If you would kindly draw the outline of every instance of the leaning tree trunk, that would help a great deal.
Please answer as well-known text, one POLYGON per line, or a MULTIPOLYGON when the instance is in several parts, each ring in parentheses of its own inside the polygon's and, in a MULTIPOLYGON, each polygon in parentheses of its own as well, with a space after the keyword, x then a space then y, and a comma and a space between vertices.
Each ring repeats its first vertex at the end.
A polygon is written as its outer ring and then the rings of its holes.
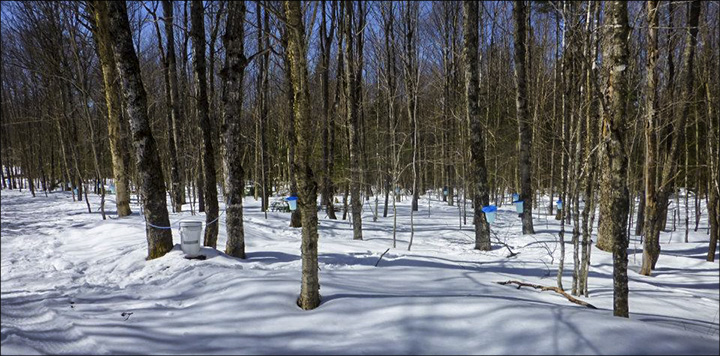
MULTIPOLYGON (((696 0, 690 3, 688 18, 689 36, 686 41, 682 66, 685 74, 681 97, 683 98, 682 111, 675 125, 675 129, 672 133, 670 148, 665 160, 659 180, 660 184, 651 192, 646 188, 646 231, 643 254, 643 265, 640 273, 644 275, 650 275, 656 264, 660 253, 659 234, 664 225, 668 200, 674 189, 681 143, 684 138, 682 132, 686 122, 692 102, 694 79, 694 54, 697 41, 698 25, 700 14, 700 1, 696 0)), ((653 86, 656 81, 653 77, 653 86)))
POLYGON ((606 42, 603 49, 604 64, 609 77, 607 87, 604 93, 606 108, 603 112, 603 142, 607 169, 603 172, 602 185, 604 192, 600 205, 602 219, 599 233, 613 236, 613 292, 614 298, 613 311, 615 316, 629 317, 628 302, 627 251, 628 239, 626 225, 629 209, 629 197, 626 177, 628 166, 628 159, 624 149, 624 129, 627 121, 626 114, 626 101, 628 97, 628 62, 629 58, 628 39, 629 26, 628 21, 627 3, 623 1, 609 1, 606 6, 606 42))
POLYGON ((317 249, 318 236, 317 227, 318 222, 316 209, 317 191, 317 186, 311 164, 313 146, 314 124, 310 114, 310 106, 308 73, 306 56, 307 50, 305 43, 305 30, 303 22, 303 16, 300 2, 290 1, 284 1, 284 7, 287 24, 288 38, 286 51, 291 63, 291 76, 293 85, 295 128, 295 136, 290 138, 296 141, 297 153, 292 164, 296 166, 299 198, 297 203, 302 211, 302 241, 301 246, 302 272, 301 291, 297 303, 301 308, 307 310, 316 308, 320 303, 317 249))
POLYGON ((487 183, 487 173, 485 165, 484 137, 478 104, 479 98, 479 73, 478 48, 479 44, 478 33, 478 3, 474 1, 463 1, 463 24, 465 32, 463 53, 465 60, 466 91, 468 120, 470 125, 472 171, 475 178, 474 211, 475 237, 475 249, 489 251, 491 247, 490 238, 490 228, 482 208, 489 204, 489 199, 487 183))
POLYGON ((116 191, 116 203, 118 218, 132 214, 129 205, 130 198, 128 186, 129 182, 125 159, 127 147, 126 141, 121 136, 120 122, 121 118, 120 94, 116 82, 116 70, 107 26, 108 16, 107 2, 99 1, 93 1, 93 33, 100 61, 102 71, 108 119, 108 132, 114 180, 116 191))
POLYGON ((202 162, 203 160, 206 222, 204 245, 209 247, 216 248, 218 231, 218 208, 215 163, 211 124, 208 113, 208 103, 205 61, 205 49, 204 12, 202 0, 193 0, 191 8, 191 22, 192 28, 191 33, 193 48, 193 63, 196 86, 197 113, 203 138, 202 162))
POLYGON ((533 196, 531 184, 531 171, 532 173, 531 161, 532 133, 527 105, 527 100, 526 55, 527 51, 526 30, 526 6, 524 0, 517 0, 513 9, 513 16, 515 24, 514 49, 515 71, 515 76, 517 84, 516 105, 516 116, 518 123, 518 128, 520 143, 519 160, 518 160, 520 176, 520 195, 519 200, 523 201, 522 224, 522 230, 523 234, 534 234, 532 218, 532 202, 533 196))
POLYGON ((146 93, 141 79, 139 62, 135 52, 127 14, 127 9, 124 1, 107 3, 109 10, 108 32, 122 89, 136 153, 136 167, 140 177, 140 193, 143 198, 144 213, 147 225, 146 230, 148 245, 148 259, 159 258, 172 249, 173 245, 165 196, 164 181, 157 146, 152 134, 147 113, 147 102, 146 93))
POLYGON ((245 258, 245 243, 243 221, 244 172, 242 161, 242 130, 243 124, 248 125, 243 120, 242 110, 243 98, 242 87, 244 72, 247 62, 244 53, 244 21, 246 9, 243 1, 228 3, 228 9, 226 31, 224 38, 224 45, 226 49, 225 65, 223 71, 224 86, 222 97, 223 106, 222 117, 222 129, 225 146, 223 160, 225 176, 226 204, 226 222, 227 240, 225 253, 233 257, 245 258))

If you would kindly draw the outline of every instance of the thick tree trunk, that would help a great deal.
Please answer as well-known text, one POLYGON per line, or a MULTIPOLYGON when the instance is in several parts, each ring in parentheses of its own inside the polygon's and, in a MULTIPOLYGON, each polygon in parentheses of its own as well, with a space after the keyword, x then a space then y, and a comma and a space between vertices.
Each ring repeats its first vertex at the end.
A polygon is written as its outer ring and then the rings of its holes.
POLYGON ((286 51, 291 63, 291 74, 294 98, 295 136, 289 139, 296 140, 297 154, 293 163, 296 167, 298 184, 298 205, 302 212, 302 241, 301 245, 302 273, 301 291, 297 303, 301 308, 307 310, 316 308, 320 303, 317 250, 318 235, 316 202, 317 198, 317 186, 310 162, 312 153, 314 124, 310 115, 310 106, 308 73, 306 56, 307 52, 305 45, 305 30, 303 22, 303 16, 300 3, 293 1, 284 1, 284 8, 287 22, 288 40, 286 51))
POLYGON ((489 251, 491 247, 490 238, 490 228, 482 208, 490 203, 487 184, 487 171, 485 166, 484 135, 479 110, 479 73, 478 48, 479 44, 478 33, 478 3, 474 1, 463 1, 463 8, 464 46, 463 50, 466 84, 467 110, 468 120, 470 124, 472 173, 475 181, 474 202, 475 249, 489 251))
MULTIPOLYGON (((689 31, 684 50, 682 67, 685 74, 681 97, 683 98, 682 111, 675 124, 675 129, 672 133, 670 148, 667 153, 659 180, 660 184, 656 188, 652 184, 655 179, 652 169, 647 168, 645 173, 652 176, 646 178, 646 209, 645 234, 643 256, 643 263, 640 273, 644 275, 650 275, 658 260, 660 252, 659 236, 661 229, 665 226, 663 216, 666 216, 667 206, 670 196, 674 190, 681 143, 683 139, 682 134, 692 101, 694 77, 694 60, 695 46, 697 42, 698 25, 700 14, 700 1, 696 0, 690 3, 688 18, 689 31)), ((655 121, 651 115, 655 115, 654 103, 655 77, 654 70, 649 77, 648 88, 648 95, 652 95, 653 101, 648 103, 654 107, 648 107, 648 122, 646 126, 646 137, 648 148, 647 166, 653 167, 655 165, 654 158, 650 154, 650 145, 656 142, 654 138, 648 138, 648 133, 654 133, 655 121)), ((650 52, 655 55, 648 56, 648 69, 655 66, 657 55, 657 13, 655 9, 650 16, 651 24, 651 30, 649 34, 650 52)))
POLYGON ((527 65, 526 58, 527 51, 526 30, 526 5, 524 0, 516 0, 513 9, 513 16, 515 24, 514 49, 514 55, 515 65, 514 65, 517 88, 516 95, 516 116, 518 123, 518 128, 520 144, 519 155, 520 189, 520 200, 524 202, 523 206, 522 221, 522 234, 534 234, 532 218, 532 206, 533 195, 531 183, 532 162, 531 157, 532 137, 532 133, 527 106, 527 86, 526 69, 527 65))
POLYGON ((129 181, 126 168, 127 164, 124 160, 127 155, 127 144, 121 135, 121 128, 120 124, 121 114, 120 94, 116 82, 116 70, 107 26, 108 18, 107 2, 99 1, 93 1, 93 33, 100 61, 103 77, 104 91, 107 109, 109 143, 111 155, 114 181, 116 193, 116 205, 118 218, 132 214, 129 206, 130 196, 128 187, 129 181))
MULTIPOLYGON (((289 108, 288 115, 288 121, 289 125, 288 132, 289 137, 295 137, 294 114, 294 103, 292 79, 290 75, 291 69, 291 64, 287 55, 284 57, 284 61, 286 76, 286 81, 288 93, 288 102, 289 108)), ((297 171, 292 163, 295 159, 296 151, 295 141, 291 139, 288 142, 287 152, 289 177, 290 183, 290 196, 297 196, 297 171)), ((300 209, 297 209, 291 212, 291 217, 289 226, 297 228, 302 226, 302 213, 300 209)), ((284 32, 283 41, 287 42, 287 31, 284 32)))
POLYGON ((246 9, 243 1, 229 3, 228 8, 226 32, 224 38, 224 45, 226 49, 225 65, 222 74, 224 82, 222 98, 223 105, 222 120, 222 130, 225 148, 223 158, 225 177, 226 222, 227 240, 225 254, 245 259, 245 242, 243 222, 244 170, 242 163, 242 128, 249 123, 244 122, 242 113, 243 97, 242 87, 245 68, 247 63, 244 53, 244 22, 246 9))
POLYGON ((204 12, 202 0, 193 0, 191 8, 191 18, 192 28, 191 33, 193 48, 193 63, 196 88, 197 111, 198 119, 203 138, 203 148, 202 153, 203 159, 204 183, 206 218, 204 245, 209 247, 216 248, 218 231, 218 203, 215 164, 212 129, 208 112, 208 103, 205 61, 205 49, 204 12))
POLYGON ((626 114, 626 101, 628 97, 628 63, 629 59, 628 38, 629 31, 627 5, 625 1, 611 1, 606 4, 606 42, 603 49, 604 64, 609 77, 605 95, 606 109, 603 113, 603 141, 606 164, 602 179, 603 199, 600 203, 601 213, 603 217, 599 228, 601 234, 613 236, 613 294, 614 298, 613 311, 615 316, 629 317, 628 301, 627 252, 628 239, 626 225, 629 209, 629 197, 626 177, 628 166, 628 159, 624 149, 624 128, 627 121, 626 114))
POLYGON ((133 45, 125 2, 108 2, 109 13, 108 30, 114 55, 118 76, 120 80, 136 153, 136 165, 140 178, 140 193, 143 198, 144 213, 147 225, 146 230, 148 245, 148 259, 159 258, 172 249, 173 244, 165 196, 164 180, 157 147, 151 131, 147 110, 147 100, 140 73, 139 63, 133 45))

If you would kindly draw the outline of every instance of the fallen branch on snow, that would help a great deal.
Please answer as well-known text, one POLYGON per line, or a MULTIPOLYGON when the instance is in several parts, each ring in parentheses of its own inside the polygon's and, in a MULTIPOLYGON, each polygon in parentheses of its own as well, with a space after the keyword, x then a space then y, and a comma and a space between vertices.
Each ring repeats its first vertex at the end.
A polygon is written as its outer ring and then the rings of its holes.
POLYGON ((375 267, 377 267, 380 261, 383 257, 390 249, 389 247, 380 257, 377 262, 376 261, 375 267))
POLYGON ((504 282, 496 282, 497 284, 504 285, 513 284, 517 284, 517 290, 524 286, 526 287, 530 287, 544 291, 553 291, 562 295, 566 297, 570 302, 584 306, 593 309, 598 309, 593 305, 578 299, 570 295, 557 287, 553 287, 543 286, 535 284, 521 282, 519 281, 512 280, 504 282))

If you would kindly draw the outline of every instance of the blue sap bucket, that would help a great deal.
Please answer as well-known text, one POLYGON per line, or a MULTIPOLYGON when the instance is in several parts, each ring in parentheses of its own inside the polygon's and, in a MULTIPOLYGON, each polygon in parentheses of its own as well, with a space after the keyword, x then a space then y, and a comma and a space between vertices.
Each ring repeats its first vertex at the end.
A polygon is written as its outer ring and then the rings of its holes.
POLYGON ((520 200, 519 199, 519 194, 515 193, 512 194, 513 202, 520 200))
POLYGON ((295 196, 292 196, 285 199, 288 202, 289 208, 292 211, 296 210, 297 206, 297 199, 299 199, 295 196))
POLYGON ((558 199, 556 203, 557 205, 557 207, 560 211, 562 208, 562 204, 563 204, 561 199, 558 199))
POLYGON ((515 205, 517 213, 523 213, 524 201, 520 200, 517 200, 512 203, 515 205))
POLYGON ((110 184, 108 189, 108 193, 111 194, 115 194, 115 186, 114 184, 110 184))
POLYGON ((486 220, 490 225, 494 222, 496 215, 497 207, 493 205, 489 205, 491 206, 486 206, 482 208, 482 210, 485 214, 486 220))
POLYGON ((78 189, 77 188, 73 188, 73 191, 75 195, 78 195, 78 189))

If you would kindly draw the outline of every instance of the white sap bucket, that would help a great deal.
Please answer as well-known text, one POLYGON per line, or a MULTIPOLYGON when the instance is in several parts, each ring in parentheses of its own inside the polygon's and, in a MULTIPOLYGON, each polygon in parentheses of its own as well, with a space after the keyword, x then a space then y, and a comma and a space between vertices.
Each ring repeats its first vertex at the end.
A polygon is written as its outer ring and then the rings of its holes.
POLYGON ((180 223, 181 247, 182 251, 189 257, 195 257, 199 255, 200 251, 200 241, 202 234, 202 221, 182 221, 180 223))

